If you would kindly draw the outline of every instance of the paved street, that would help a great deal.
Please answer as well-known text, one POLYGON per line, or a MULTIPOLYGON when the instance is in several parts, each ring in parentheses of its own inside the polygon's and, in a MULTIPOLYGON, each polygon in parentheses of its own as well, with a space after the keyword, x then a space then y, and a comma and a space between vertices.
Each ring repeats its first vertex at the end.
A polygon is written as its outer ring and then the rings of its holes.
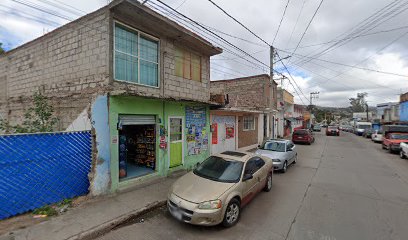
POLYGON ((234 227, 227 229, 220 227, 199 227, 177 222, 164 210, 158 211, 146 217, 143 222, 137 223, 120 228, 100 238, 104 240, 113 239, 267 239, 322 239, 326 240, 355 239, 361 240, 388 239, 407 239, 408 229, 406 225, 408 221, 408 161, 400 159, 397 155, 391 155, 382 150, 380 144, 374 144, 370 140, 347 133, 342 133, 341 137, 326 137, 323 133, 317 133, 316 143, 312 146, 298 145, 299 157, 298 164, 291 166, 286 174, 274 174, 273 190, 268 193, 262 192, 244 209, 239 223, 234 227))

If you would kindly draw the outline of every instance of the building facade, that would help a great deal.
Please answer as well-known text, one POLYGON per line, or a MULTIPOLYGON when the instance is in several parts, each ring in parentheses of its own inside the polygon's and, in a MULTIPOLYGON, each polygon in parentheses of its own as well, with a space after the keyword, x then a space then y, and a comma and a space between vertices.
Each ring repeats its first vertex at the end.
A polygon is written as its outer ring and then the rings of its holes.
POLYGON ((214 96, 221 96, 222 107, 216 107, 211 110, 211 120, 213 132, 212 150, 214 154, 224 149, 232 150, 234 149, 247 150, 255 147, 266 139, 277 135, 276 112, 276 102, 277 84, 271 79, 269 75, 264 74, 262 75, 252 76, 241 78, 215 81, 211 81, 211 94, 214 96))
POLYGON ((278 125, 278 137, 287 137, 291 135, 294 129, 293 125, 295 121, 294 116, 294 96, 286 90, 281 88, 278 88, 278 92, 277 96, 278 100, 278 112, 279 110, 277 123, 278 125))
POLYGON ((403 93, 400 97, 399 112, 400 121, 408 123, 408 92, 404 94, 403 93))
POLYGON ((94 156, 90 178, 91 184, 90 193, 96 195, 112 192, 152 179, 162 177, 176 170, 191 168, 210 155, 210 57, 220 53, 222 49, 215 47, 197 35, 134 0, 115 0, 107 6, 63 26, 41 37, 8 52, 0 56, 0 84, 7 87, 0 90, 0 116, 12 123, 21 123, 24 111, 31 106, 34 92, 40 92, 47 97, 54 108, 59 121, 56 131, 65 131, 92 130, 94 137, 94 156))

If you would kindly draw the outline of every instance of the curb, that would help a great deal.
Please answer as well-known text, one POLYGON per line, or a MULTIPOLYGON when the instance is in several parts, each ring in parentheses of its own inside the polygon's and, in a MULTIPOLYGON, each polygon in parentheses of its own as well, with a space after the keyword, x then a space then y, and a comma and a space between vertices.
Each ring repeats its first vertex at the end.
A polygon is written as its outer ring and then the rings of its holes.
POLYGON ((132 219, 132 218, 136 218, 140 216, 156 209, 165 205, 166 205, 166 200, 159 201, 153 202, 140 209, 134 210, 128 213, 106 222, 100 225, 87 230, 81 232, 64 240, 90 240, 107 233, 118 226, 132 219))

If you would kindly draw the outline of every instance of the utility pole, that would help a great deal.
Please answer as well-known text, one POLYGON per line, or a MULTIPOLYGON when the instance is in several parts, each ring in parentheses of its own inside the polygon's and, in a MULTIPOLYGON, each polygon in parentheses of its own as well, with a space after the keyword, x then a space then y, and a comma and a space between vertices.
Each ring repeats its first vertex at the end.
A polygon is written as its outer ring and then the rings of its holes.
MULTIPOLYGON (((274 47, 272 46, 270 46, 270 85, 271 87, 275 85, 273 83, 274 79, 273 81, 274 59, 274 47)), ((269 118, 270 122, 269 126, 272 131, 271 132, 272 138, 275 138, 275 130, 276 132, 275 125, 275 113, 272 114, 272 110, 270 114, 269 112, 269 118)), ((277 106, 277 93, 275 92, 276 97, 271 94, 272 98, 270 101, 271 101, 274 99, 276 100, 275 104, 270 104, 270 106, 277 106)), ((266 124, 265 122, 264 124, 266 124)))
POLYGON ((369 110, 368 105, 369 104, 365 103, 366 107, 366 114, 367 122, 369 122, 369 110))

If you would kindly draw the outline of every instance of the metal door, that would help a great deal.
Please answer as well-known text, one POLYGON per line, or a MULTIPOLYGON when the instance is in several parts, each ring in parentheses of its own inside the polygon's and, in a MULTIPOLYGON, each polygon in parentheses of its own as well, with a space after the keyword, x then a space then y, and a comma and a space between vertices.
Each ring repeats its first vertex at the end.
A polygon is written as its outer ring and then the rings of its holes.
POLYGON ((182 117, 169 117, 169 154, 170 152, 169 157, 170 158, 169 163, 169 168, 179 166, 183 164, 183 121, 182 117))

